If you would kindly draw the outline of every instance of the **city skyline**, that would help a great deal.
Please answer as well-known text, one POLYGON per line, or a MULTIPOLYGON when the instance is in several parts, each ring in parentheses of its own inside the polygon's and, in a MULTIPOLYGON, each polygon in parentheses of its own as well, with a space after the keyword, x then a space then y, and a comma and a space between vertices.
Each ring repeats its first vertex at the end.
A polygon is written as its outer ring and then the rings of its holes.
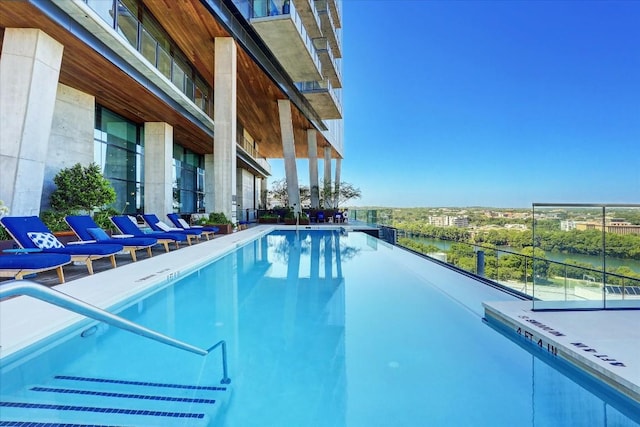
MULTIPOLYGON (((640 203, 640 39, 640 2, 621 1, 599 2, 396 1, 346 0, 342 4, 346 24, 343 39, 346 59, 344 65, 345 157, 342 163, 342 180, 361 188, 364 197, 347 203, 356 206, 463 206, 530 207, 532 203, 640 203)), ((308 161, 299 159, 298 173, 301 184, 308 184, 308 161)), ((283 177, 281 161, 274 161, 272 181, 283 177)))

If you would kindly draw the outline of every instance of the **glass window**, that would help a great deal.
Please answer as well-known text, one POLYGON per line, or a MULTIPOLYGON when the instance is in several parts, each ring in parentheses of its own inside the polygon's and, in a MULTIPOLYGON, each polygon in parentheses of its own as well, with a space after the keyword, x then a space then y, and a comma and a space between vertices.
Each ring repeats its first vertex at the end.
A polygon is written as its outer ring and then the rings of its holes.
POLYGON ((143 211, 143 202, 144 152, 142 144, 142 127, 100 106, 96 106, 96 120, 94 132, 94 162, 99 165, 103 174, 112 184, 116 192, 116 202, 110 206, 118 211, 134 214, 143 211))
POLYGON ((185 213, 204 212, 204 170, 203 168, 204 160, 203 156, 195 153, 181 146, 174 144, 173 157, 173 206, 174 212, 181 213, 185 213))

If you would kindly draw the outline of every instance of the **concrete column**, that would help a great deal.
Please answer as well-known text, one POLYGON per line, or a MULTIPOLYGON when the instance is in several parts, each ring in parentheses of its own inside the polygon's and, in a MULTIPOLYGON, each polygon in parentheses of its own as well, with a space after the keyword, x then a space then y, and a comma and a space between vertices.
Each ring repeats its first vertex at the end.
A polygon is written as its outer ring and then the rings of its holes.
POLYGON ((172 191, 173 177, 173 126, 163 122, 147 122, 144 126, 145 167, 144 200, 144 213, 155 213, 163 222, 167 213, 173 212, 173 195, 172 191))
POLYGON ((214 202, 212 206, 214 212, 223 212, 232 222, 236 223, 236 144, 237 122, 237 47, 233 39, 229 37, 220 37, 215 39, 214 100, 214 117, 215 127, 213 184, 214 188, 214 202))
POLYGON ((307 129, 308 155, 309 161, 310 195, 311 208, 315 209, 319 208, 319 188, 318 169, 317 146, 317 131, 314 129, 307 129))
POLYGON ((263 209, 267 209, 268 199, 268 183, 267 178, 263 178, 261 179, 260 188, 260 205, 261 205, 263 209))
POLYGON ((88 165, 94 161, 94 144, 88 141, 93 141, 95 124, 95 98, 88 94, 58 83, 55 107, 48 146, 47 158, 44 173, 42 196, 40 210, 42 211, 51 209, 50 202, 50 197, 56 186, 53 179, 61 169, 71 167, 77 163, 88 165))
POLYGON ((205 154, 204 158, 205 180, 205 192, 204 197, 205 211, 209 213, 213 211, 215 195, 214 172, 214 158, 213 154, 205 154))
POLYGON ((295 155, 295 148, 293 127, 292 118, 291 105, 289 100, 278 100, 279 115, 284 157, 285 175, 287 186, 289 205, 295 208, 296 213, 300 211, 300 199, 296 160, 295 155))
POLYGON ((334 208, 338 207, 339 200, 339 196, 341 177, 341 160, 342 159, 338 158, 335 163, 335 185, 334 192, 336 196, 334 202, 334 208))
POLYGON ((0 112, 2 120, 0 124, 0 170, 2 170, 3 180, 0 190, 0 198, 10 210, 10 215, 38 215, 41 202, 44 174, 61 64, 64 47, 45 33, 37 29, 5 28, 0 65, 0 112))
MULTIPOLYGON (((327 146, 324 149, 324 175, 323 190, 331 190, 331 147, 327 146)), ((327 196, 325 193, 324 202, 324 208, 332 208, 332 201, 330 197, 325 197, 327 196)))

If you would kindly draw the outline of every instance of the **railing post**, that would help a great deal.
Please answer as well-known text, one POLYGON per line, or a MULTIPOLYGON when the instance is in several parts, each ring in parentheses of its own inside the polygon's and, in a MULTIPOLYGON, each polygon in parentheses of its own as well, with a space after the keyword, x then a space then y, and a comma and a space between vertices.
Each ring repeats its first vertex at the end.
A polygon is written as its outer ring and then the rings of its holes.
POLYGON ((480 250, 479 250, 475 253, 477 254, 476 263, 476 267, 477 275, 483 277, 485 276, 485 264, 484 255, 485 255, 484 251, 480 250))

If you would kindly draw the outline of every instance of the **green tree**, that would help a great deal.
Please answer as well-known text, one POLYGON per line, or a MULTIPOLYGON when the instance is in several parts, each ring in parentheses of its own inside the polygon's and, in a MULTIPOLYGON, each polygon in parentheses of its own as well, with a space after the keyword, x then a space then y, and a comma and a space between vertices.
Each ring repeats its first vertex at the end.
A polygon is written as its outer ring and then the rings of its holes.
POLYGON ((88 166, 83 167, 79 162, 72 167, 60 170, 54 178, 54 182, 58 188, 51 194, 50 201, 52 207, 56 212, 67 213, 82 211, 90 212, 97 208, 103 207, 116 201, 116 194, 111 184, 102 174, 98 165, 93 163, 88 166))
POLYGON ((320 195, 321 201, 321 205, 325 205, 324 200, 329 201, 329 206, 335 208, 339 207, 348 201, 354 199, 358 199, 362 197, 362 193, 360 189, 356 187, 352 184, 347 182, 340 182, 339 186, 333 187, 329 184, 322 183, 320 186, 321 190, 320 195))

